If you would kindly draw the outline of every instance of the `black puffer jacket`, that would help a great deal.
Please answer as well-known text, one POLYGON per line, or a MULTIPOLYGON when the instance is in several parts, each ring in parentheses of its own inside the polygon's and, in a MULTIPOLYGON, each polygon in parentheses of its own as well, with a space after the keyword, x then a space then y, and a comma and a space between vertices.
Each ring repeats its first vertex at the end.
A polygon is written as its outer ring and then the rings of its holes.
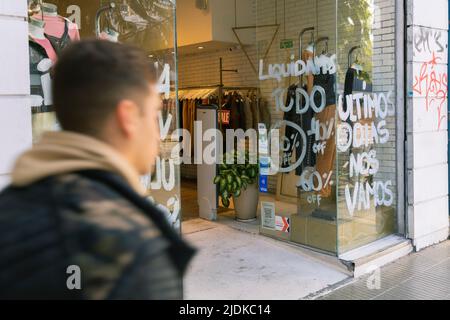
POLYGON ((0 194, 0 299, 182 299, 182 276, 194 252, 167 223, 164 215, 151 204, 132 190, 124 180, 117 175, 104 171, 85 171, 50 177, 23 188, 8 188, 0 194), (67 284, 68 277, 67 267, 77 265, 81 273, 81 290, 69 290, 67 284))

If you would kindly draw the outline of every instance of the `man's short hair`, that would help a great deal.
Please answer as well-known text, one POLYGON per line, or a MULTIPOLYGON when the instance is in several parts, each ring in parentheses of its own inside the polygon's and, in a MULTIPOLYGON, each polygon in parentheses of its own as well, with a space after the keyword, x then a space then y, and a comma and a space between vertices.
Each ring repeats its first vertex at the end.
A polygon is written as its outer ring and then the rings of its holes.
POLYGON ((154 82, 156 76, 154 68, 147 58, 146 54, 139 49, 128 45, 115 43, 104 40, 97 40, 93 39, 78 42, 73 44, 64 51, 54 69, 53 78, 53 95, 54 105, 58 121, 64 130, 72 131, 92 135, 100 133, 105 120, 114 113, 116 107, 121 100, 128 99, 140 104, 150 92, 150 83, 154 82))

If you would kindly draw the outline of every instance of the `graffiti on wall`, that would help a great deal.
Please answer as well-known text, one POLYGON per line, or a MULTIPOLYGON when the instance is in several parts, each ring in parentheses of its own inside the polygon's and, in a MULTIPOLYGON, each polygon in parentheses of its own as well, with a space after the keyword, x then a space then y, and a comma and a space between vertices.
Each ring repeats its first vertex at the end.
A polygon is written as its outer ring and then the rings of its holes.
POLYGON ((448 92, 448 75, 446 69, 439 68, 438 64, 442 61, 442 57, 437 56, 435 52, 432 52, 430 60, 422 63, 419 70, 419 73, 414 75, 413 86, 413 91, 414 93, 425 97, 425 108, 426 112, 437 112, 437 128, 440 129, 446 120, 446 114, 447 104, 446 104, 448 92))
POLYGON ((412 88, 412 95, 425 98, 425 112, 432 113, 435 118, 436 129, 440 130, 445 123, 447 116, 446 116, 448 89, 448 74, 446 64, 446 50, 448 46, 447 34, 442 31, 423 27, 418 27, 414 30, 413 51, 414 60, 423 61, 416 70, 414 69, 412 88))
POLYGON ((416 32, 414 39, 414 55, 417 55, 421 53, 431 53, 435 52, 439 54, 443 54, 445 49, 445 45, 444 36, 440 30, 435 30, 427 28, 419 27, 416 32))

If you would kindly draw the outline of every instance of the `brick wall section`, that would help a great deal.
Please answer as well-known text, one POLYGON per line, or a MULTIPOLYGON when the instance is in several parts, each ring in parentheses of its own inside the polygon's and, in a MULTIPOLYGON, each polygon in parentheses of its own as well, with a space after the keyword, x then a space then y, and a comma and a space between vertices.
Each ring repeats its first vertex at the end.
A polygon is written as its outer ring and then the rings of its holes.
POLYGON ((445 95, 447 91, 447 80, 448 22, 448 0, 409 0, 407 10, 407 35, 408 39, 407 52, 407 143, 408 229, 409 237, 413 239, 413 243, 417 250, 447 239, 448 235, 448 183, 447 136, 447 100, 445 95), (428 81, 428 86, 426 81, 433 78, 437 81, 428 81))
POLYGON ((2 61, 2 71, 0 75, 0 144, 1 148, 0 157, 0 190, 9 182, 9 176, 13 162, 18 154, 31 145, 32 138, 31 135, 31 111, 28 105, 28 99, 30 87, 29 78, 28 35, 28 29, 26 20, 27 12, 27 0, 0 0, 0 36, 5 44, 0 52, 0 61, 2 61))

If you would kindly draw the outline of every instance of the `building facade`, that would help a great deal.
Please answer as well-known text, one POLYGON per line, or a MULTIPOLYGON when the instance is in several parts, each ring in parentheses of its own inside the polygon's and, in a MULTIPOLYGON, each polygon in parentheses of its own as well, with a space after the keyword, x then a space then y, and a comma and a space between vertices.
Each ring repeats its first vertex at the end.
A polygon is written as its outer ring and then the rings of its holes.
MULTIPOLYGON (((275 174, 259 173, 261 191, 258 212, 260 219, 260 233, 341 257, 390 236, 407 239, 417 251, 447 239, 449 234, 448 109, 448 0, 400 0, 301 0, 266 0, 240 1, 225 5, 220 0, 202 2, 187 0, 148 0, 139 9, 129 1, 111 8, 110 1, 55 0, 41 6, 40 11, 32 12, 30 6, 41 2, 0 0, 0 28, 6 44, 0 54, 4 69, 0 76, 0 187, 7 186, 14 158, 37 140, 41 131, 57 129, 49 95, 45 96, 45 71, 29 72, 33 61, 30 51, 34 27, 44 27, 39 20, 49 23, 56 15, 72 29, 71 40, 93 36, 133 43, 147 51, 150 62, 156 65, 160 73, 159 87, 165 101, 165 110, 162 116, 163 148, 154 176, 143 178, 154 200, 160 204, 175 227, 180 227, 183 216, 190 214, 181 192, 183 180, 197 176, 197 166, 188 164, 178 164, 171 151, 178 141, 172 133, 185 126, 187 114, 184 97, 205 89, 213 96, 229 87, 231 91, 240 91, 248 97, 257 92, 257 108, 267 113, 258 118, 266 130, 277 129, 281 131, 279 168, 275 174), (42 90, 43 96, 36 94, 36 86, 42 90), (224 61, 219 70, 219 58, 224 61)), ((256 128, 254 119, 243 129, 256 128)))
POLYGON ((406 105, 406 140, 407 168, 405 173, 407 186, 405 190, 407 197, 407 236, 412 239, 417 250, 446 239, 448 235, 448 189, 446 180, 448 176, 447 133, 447 102, 444 97, 447 89, 448 43, 448 1, 434 1, 430 3, 423 1, 408 1, 406 11, 406 30, 407 40, 406 44, 405 89, 407 93, 405 97, 406 105), (429 36, 430 44, 422 47, 422 38, 427 44, 429 36))

